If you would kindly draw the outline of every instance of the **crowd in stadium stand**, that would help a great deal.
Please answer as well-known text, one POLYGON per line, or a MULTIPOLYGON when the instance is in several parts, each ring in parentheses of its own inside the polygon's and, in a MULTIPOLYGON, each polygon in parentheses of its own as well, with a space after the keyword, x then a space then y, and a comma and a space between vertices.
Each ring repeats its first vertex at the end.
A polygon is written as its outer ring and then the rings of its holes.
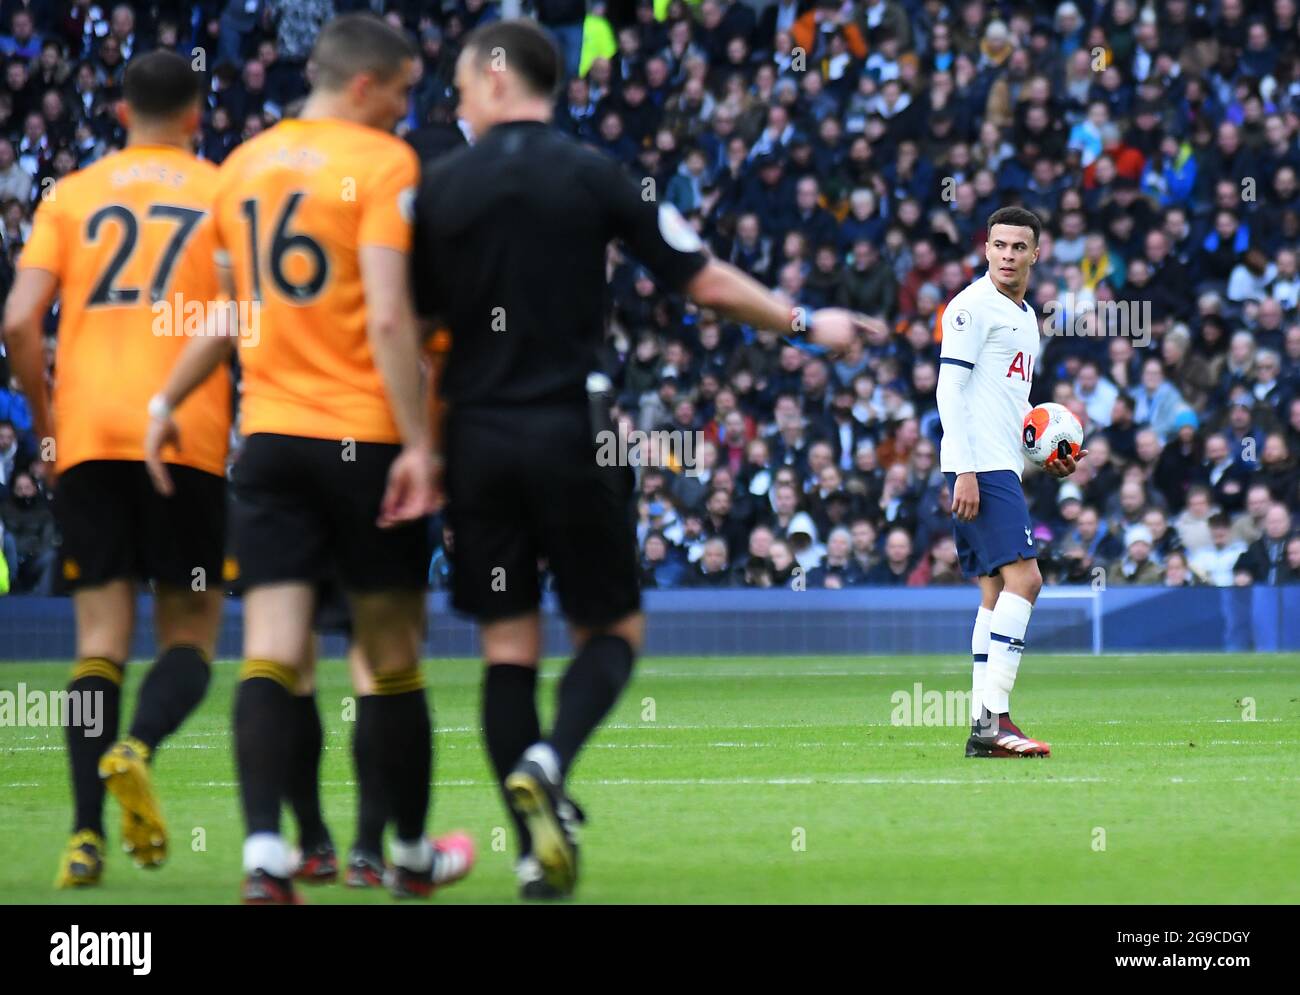
MULTIPOLYGON (((638 536, 647 588, 960 584, 934 397, 943 306, 983 270, 984 221, 997 206, 1023 204, 1045 221, 1029 297, 1045 320, 1032 400, 1065 403, 1085 425, 1087 457, 1067 482, 1029 471, 1025 477, 1039 559, 1048 583, 1223 584, 1300 582, 1300 538, 1292 524, 1300 475, 1300 28, 1296 0, 985 2, 981 0, 788 0, 759 7, 722 0, 537 0, 532 12, 553 32, 571 75, 557 101, 555 124, 646 178, 651 197, 676 205, 716 253, 808 308, 841 304, 888 320, 848 355, 829 358, 777 333, 735 326, 668 293, 635 261, 610 248, 609 334, 601 358, 616 385, 623 428, 693 439, 690 464, 671 455, 638 470, 638 536)), ((6 287, 43 192, 61 176, 119 146, 124 137, 111 111, 127 60, 155 45, 195 54, 212 79, 199 153, 218 164, 238 142, 274 124, 306 93, 305 61, 318 26, 338 11, 376 8, 418 36, 424 63, 402 131, 426 157, 459 143, 451 80, 460 38, 501 11, 486 0, 347 2, 288 0, 134 4, 5 0, 0 3, 0 225, 5 249, 0 278, 6 287)), ((0 511, 10 586, 16 591, 57 589, 54 527, 28 409, 4 371, 0 397, 0 511)), ((435 587, 445 583, 448 559, 440 549, 429 571, 435 587)))

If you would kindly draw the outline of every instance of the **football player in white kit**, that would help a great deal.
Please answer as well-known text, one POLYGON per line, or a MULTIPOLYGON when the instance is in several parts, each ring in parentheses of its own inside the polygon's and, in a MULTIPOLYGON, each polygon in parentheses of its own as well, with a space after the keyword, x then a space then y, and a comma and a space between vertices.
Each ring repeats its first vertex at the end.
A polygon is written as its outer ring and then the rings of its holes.
MULTIPOLYGON (((1027 505, 1020 483, 1024 462, 1021 434, 1039 349, 1039 322, 1033 309, 1025 302, 1029 271, 1038 258, 1041 222, 1034 212, 1009 206, 995 211, 988 220, 986 250, 989 271, 962 291, 945 307, 937 399, 942 426, 941 465, 951 491, 955 536, 963 575, 977 577, 982 597, 972 636, 972 729, 965 753, 969 757, 1047 757, 1051 747, 1024 735, 1011 720, 1009 702, 1025 643, 1025 634, 1034 603, 1042 584, 1027 505)), ((1076 461, 1068 457, 1052 461, 1047 471, 1061 478, 1075 471, 1076 461)))

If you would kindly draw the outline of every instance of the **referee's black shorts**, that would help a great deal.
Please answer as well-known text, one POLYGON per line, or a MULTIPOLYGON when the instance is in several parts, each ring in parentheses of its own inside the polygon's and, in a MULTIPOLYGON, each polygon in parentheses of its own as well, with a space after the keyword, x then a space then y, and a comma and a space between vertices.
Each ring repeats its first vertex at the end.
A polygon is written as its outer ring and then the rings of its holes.
POLYGON ((607 625, 640 608, 640 601, 631 468, 598 465, 586 408, 579 406, 452 410, 446 438, 448 518, 452 531, 452 597, 454 609, 487 622, 535 611, 540 602, 539 563, 552 572, 561 607, 569 621, 582 626, 607 625))
POLYGON ((426 586, 430 551, 427 518, 384 530, 376 524, 390 466, 401 448, 395 444, 338 441, 258 432, 247 437, 231 475, 231 544, 240 586, 245 590, 261 584, 288 582, 318 583, 335 579, 347 591, 420 590, 426 586))

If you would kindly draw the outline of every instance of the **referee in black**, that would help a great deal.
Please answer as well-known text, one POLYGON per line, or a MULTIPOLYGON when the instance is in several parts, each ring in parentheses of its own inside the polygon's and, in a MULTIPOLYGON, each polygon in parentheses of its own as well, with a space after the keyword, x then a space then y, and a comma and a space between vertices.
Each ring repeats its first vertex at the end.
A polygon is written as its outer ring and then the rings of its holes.
POLYGON ((707 255, 698 236, 673 207, 659 204, 613 161, 569 139, 549 125, 562 68, 550 38, 531 20, 505 20, 477 28, 467 38, 455 72, 460 114, 477 141, 437 161, 427 172, 417 196, 414 282, 420 316, 450 330, 451 344, 439 385, 448 416, 443 436, 448 520, 452 530, 453 606, 478 620, 485 663, 483 719, 487 750, 518 829, 521 856, 517 866, 524 898, 560 897, 572 893, 577 877, 576 825, 583 817, 564 792, 565 775, 628 681, 643 636, 630 470, 597 463, 595 435, 602 426, 586 386, 603 339, 607 243, 616 238, 667 286, 742 323, 806 335, 813 342, 839 352, 859 334, 865 318, 832 308, 815 312, 805 324, 791 306, 736 269, 707 255), (577 653, 559 684, 556 722, 544 737, 534 700, 541 647, 538 564, 543 558, 551 570, 577 653))

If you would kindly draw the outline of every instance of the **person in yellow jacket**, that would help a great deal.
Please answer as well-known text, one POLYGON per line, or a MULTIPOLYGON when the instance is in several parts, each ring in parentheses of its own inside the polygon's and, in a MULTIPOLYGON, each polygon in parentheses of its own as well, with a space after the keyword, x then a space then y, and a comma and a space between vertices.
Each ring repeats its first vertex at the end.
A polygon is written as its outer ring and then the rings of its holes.
POLYGON ((617 42, 614 30, 606 16, 606 3, 602 0, 597 0, 591 7, 584 20, 580 63, 578 75, 585 77, 594 61, 601 58, 609 59, 617 53, 617 42))
MULTIPOLYGON (((666 21, 669 8, 672 4, 673 0, 654 0, 655 20, 661 22, 666 21)), ((698 7, 702 0, 685 0, 686 5, 690 7, 698 7)))

